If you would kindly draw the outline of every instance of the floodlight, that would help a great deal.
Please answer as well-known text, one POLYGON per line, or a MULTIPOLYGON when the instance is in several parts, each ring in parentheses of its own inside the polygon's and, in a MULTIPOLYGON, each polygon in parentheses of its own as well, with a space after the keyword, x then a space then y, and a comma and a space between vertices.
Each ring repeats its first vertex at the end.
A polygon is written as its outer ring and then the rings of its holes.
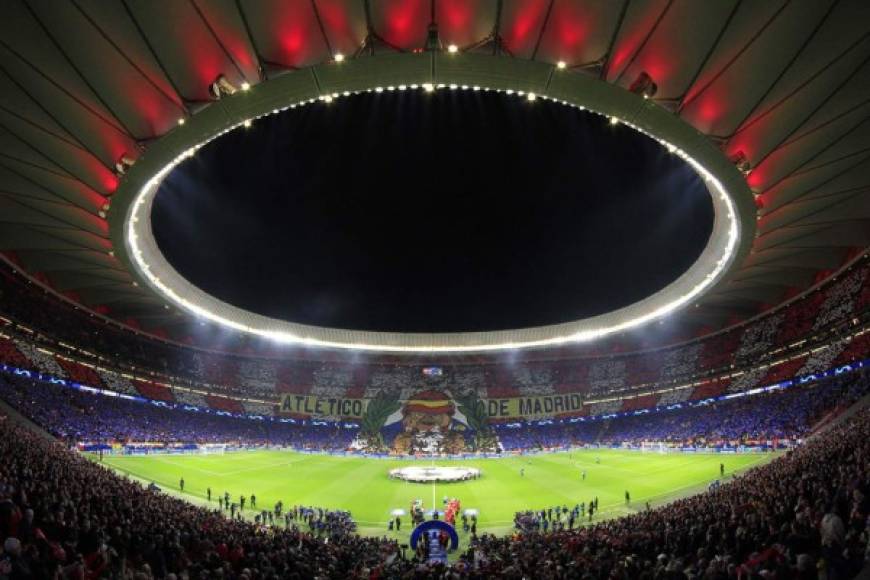
POLYGON ((115 164, 116 173, 119 175, 125 174, 127 169, 133 166, 135 160, 129 157, 125 154, 122 154, 118 159, 115 164))
POLYGON ((209 86, 209 92, 214 98, 218 100, 225 96, 234 94, 239 90, 221 73, 209 86))
POLYGON ((645 72, 641 72, 629 88, 630 92, 640 95, 645 99, 653 97, 657 91, 657 85, 649 74, 645 72))
POLYGON ((739 171, 745 175, 747 175, 750 173, 752 168, 751 163, 743 150, 739 150, 730 157, 731 161, 739 171))

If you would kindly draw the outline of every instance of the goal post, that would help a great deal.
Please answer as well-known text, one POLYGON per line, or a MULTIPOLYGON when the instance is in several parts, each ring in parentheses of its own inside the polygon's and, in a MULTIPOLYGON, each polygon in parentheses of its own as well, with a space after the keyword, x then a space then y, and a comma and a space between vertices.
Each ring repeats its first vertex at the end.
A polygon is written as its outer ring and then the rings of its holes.
POLYGON ((222 455, 226 453, 227 448, 227 444, 203 444, 198 447, 198 453, 205 455, 222 455))
POLYGON ((666 453, 671 449, 667 443, 659 441, 643 441, 640 448, 642 452, 666 453))

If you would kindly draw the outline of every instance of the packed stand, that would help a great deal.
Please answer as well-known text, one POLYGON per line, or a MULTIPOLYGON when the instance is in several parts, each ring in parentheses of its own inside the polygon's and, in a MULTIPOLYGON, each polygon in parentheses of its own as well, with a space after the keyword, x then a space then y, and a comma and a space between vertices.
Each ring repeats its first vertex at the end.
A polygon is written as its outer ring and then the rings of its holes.
POLYGON ((597 444, 607 445, 636 444, 646 441, 664 442, 686 446, 701 446, 736 445, 797 440, 806 435, 816 423, 836 408, 846 406, 870 392, 870 375, 865 371, 767 393, 731 399, 709 404, 594 421, 534 421, 494 426, 504 451, 543 450, 597 444))
POLYGON ((753 578, 846 580, 857 576, 867 565, 870 505, 870 411, 864 410, 817 438, 762 467, 758 467, 707 492, 654 509, 575 530, 541 533, 533 520, 541 515, 531 511, 531 518, 518 522, 525 531, 519 538, 480 537, 465 558, 475 563, 480 577, 495 576, 512 578, 657 579, 722 579, 753 578))
MULTIPOLYGON (((841 338, 854 328, 850 320, 867 320, 870 301, 870 262, 865 258, 838 277, 784 308, 763 315, 746 324, 696 342, 631 354, 588 352, 578 345, 562 360, 507 364, 495 357, 484 362, 465 359, 450 365, 450 380, 420 377, 421 366, 369 361, 362 364, 253 357, 244 355, 211 353, 139 335, 56 299, 0 263, 1 313, 38 331, 30 338, 63 352, 58 340, 110 359, 119 368, 137 367, 136 375, 155 373, 173 384, 197 385, 202 390, 240 397, 273 400, 278 393, 295 392, 328 396, 358 397, 385 389, 402 389, 422 384, 442 386, 464 392, 470 389, 493 398, 548 394, 554 392, 614 393, 657 382, 671 382, 704 376, 768 360, 777 349, 798 339, 809 339, 807 344, 826 344, 841 338), (288 375, 305 375, 305 380, 287 380, 288 375)), ((263 349, 266 355, 280 354, 273 349, 263 349)), ((644 347, 628 344, 630 350, 644 347)))
POLYGON ((646 441, 659 441, 692 446, 736 445, 799 439, 808 434, 814 425, 830 411, 842 405, 848 405, 870 392, 870 377, 865 373, 856 373, 831 379, 762 394, 721 401, 706 405, 656 413, 630 416, 611 421, 608 429, 602 436, 600 442, 606 444, 646 441))
MULTIPOLYGON (((3 541, 4 574, 17 578, 211 578, 242 579, 265 578, 516 578, 641 580, 662 578, 728 580, 754 577, 841 580, 855 577, 866 565, 870 483, 870 411, 864 410, 788 454, 706 492, 662 507, 581 528, 569 529, 582 515, 576 506, 566 518, 540 514, 519 514, 522 533, 516 537, 473 536, 468 549, 452 564, 428 564, 419 560, 404 560, 395 541, 358 537, 342 527, 305 531, 296 526, 269 528, 225 517, 219 512, 205 509, 139 486, 43 437, 0 419, 0 535, 3 541), (542 520, 561 523, 544 533, 542 520)), ((325 519, 308 510, 308 518, 325 519)))
POLYGON ((370 578, 370 571, 398 558, 399 546, 387 539, 363 538, 345 531, 342 525, 320 531, 320 537, 291 525, 289 529, 263 527, 223 516, 220 512, 202 508, 133 483, 45 438, 0 417, 0 507, 0 536, 3 540, 0 577, 21 578, 119 578, 141 580, 184 577, 189 579, 316 578, 370 578))
MULTIPOLYGON (((793 442, 805 436, 815 424, 837 408, 847 406, 870 391, 870 377, 865 370, 846 375, 762 394, 735 398, 713 403, 607 419, 578 421, 553 419, 496 424, 493 428, 501 450, 507 452, 540 451, 587 445, 637 445, 643 442, 663 442, 678 446, 729 446, 793 442)), ((360 430, 356 424, 340 422, 272 420, 235 417, 180 409, 166 404, 158 405, 99 395, 18 376, 0 375, 0 398, 59 438, 74 443, 219 443, 246 446, 278 445, 303 450, 337 452, 351 450, 360 430)), ((398 423, 382 429, 383 440, 390 443, 403 427, 398 423)), ((465 430, 466 446, 471 444, 474 432, 465 430)))
POLYGON ((275 445, 322 451, 342 451, 348 448, 359 431, 354 427, 348 428, 345 423, 307 424, 231 417, 201 412, 188 411, 118 398, 92 394, 74 389, 11 375, 0 375, 0 398, 57 437, 69 442, 109 443, 148 442, 173 443, 232 443, 246 446, 275 445))

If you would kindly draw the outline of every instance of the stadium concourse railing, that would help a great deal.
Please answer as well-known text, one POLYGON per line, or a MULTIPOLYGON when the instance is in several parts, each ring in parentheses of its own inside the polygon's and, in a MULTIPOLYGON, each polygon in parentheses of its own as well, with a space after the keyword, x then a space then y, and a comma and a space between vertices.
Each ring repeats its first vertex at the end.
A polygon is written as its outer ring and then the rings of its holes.
MULTIPOLYGON (((759 317, 750 325, 693 342, 711 352, 721 349, 715 364, 706 359, 684 376, 663 379, 645 380, 642 373, 627 373, 621 384, 596 390, 585 384, 550 385, 558 393, 576 393, 584 399, 584 414, 594 416, 634 411, 706 399, 783 383, 798 375, 813 376, 863 358, 870 350, 870 282, 868 259, 864 257, 797 302, 759 317), (772 333, 789 340, 770 339, 772 333), (817 329, 822 318, 831 320, 817 329)), ((248 393, 244 385, 215 384, 187 376, 170 374, 129 364, 122 358, 99 354, 54 337, 8 317, 0 316, 0 361, 8 366, 94 388, 148 399, 235 414, 269 415, 276 404, 277 385, 258 393, 248 393)), ((596 365, 634 361, 636 366, 647 368, 688 346, 678 345, 644 353, 592 358, 570 364, 596 365), (649 360, 637 361, 643 355, 649 360)), ((508 375, 494 385, 480 385, 481 392, 489 390, 490 396, 525 396, 522 387, 511 386, 512 378, 508 375)), ((285 391, 295 392, 291 384, 285 391)))

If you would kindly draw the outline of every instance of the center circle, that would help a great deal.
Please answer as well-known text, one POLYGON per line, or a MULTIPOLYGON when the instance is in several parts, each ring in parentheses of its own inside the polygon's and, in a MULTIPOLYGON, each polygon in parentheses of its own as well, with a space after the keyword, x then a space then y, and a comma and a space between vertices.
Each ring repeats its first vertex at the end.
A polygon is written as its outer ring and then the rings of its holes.
POLYGON ((409 467, 396 468, 389 470, 389 478, 415 483, 454 482, 467 481, 472 479, 476 479, 481 476, 481 472, 478 468, 458 466, 407 466, 409 467))
POLYGON ((264 117, 205 145, 164 179, 152 205, 152 229, 159 249, 178 272, 201 290, 243 310, 295 323, 352 330, 437 333, 515 329, 565 322, 602 314, 639 301, 672 283, 698 259, 712 232, 714 211, 706 186, 691 167, 650 138, 600 116, 540 99, 534 102, 498 93, 442 90, 430 95, 422 92, 366 93, 264 117))

